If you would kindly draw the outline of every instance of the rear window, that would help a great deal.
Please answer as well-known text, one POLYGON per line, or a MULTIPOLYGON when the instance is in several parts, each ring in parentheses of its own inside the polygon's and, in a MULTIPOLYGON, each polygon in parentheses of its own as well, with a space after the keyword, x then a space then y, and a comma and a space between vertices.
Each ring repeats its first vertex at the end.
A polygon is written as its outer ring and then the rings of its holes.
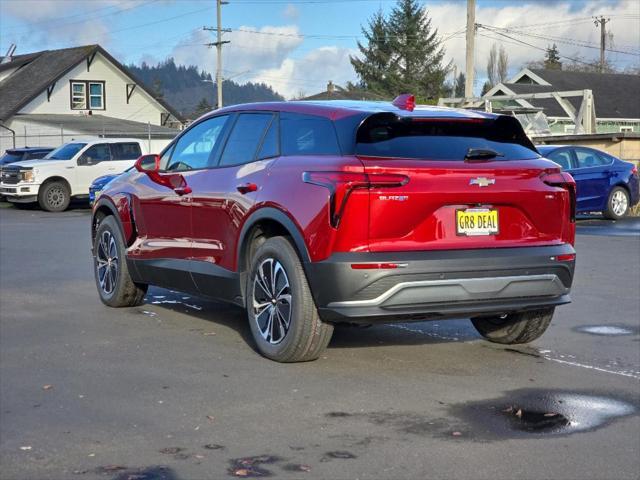
POLYGON ((288 156, 297 155, 341 155, 334 127, 332 121, 327 118, 309 115, 286 113, 282 113, 280 117, 281 135, 281 145, 282 155, 288 156))
POLYGON ((113 160, 131 160, 139 158, 141 155, 141 149, 139 144, 134 142, 128 143, 115 143, 111 144, 111 154, 113 160))
POLYGON ((510 117, 499 117, 495 119, 462 120, 438 118, 400 118, 391 113, 370 116, 357 131, 356 154, 364 156, 436 160, 463 161, 470 150, 492 150, 498 153, 496 160, 538 159, 539 155, 522 130, 517 120, 510 117))

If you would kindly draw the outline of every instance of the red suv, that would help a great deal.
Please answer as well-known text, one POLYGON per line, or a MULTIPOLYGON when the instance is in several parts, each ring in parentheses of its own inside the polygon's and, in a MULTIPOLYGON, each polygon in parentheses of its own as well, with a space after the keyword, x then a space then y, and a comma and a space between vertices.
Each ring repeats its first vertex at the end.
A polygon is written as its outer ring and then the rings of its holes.
POLYGON ((515 118, 473 111, 415 106, 410 96, 401 96, 392 103, 342 102, 290 102, 237 105, 206 114, 178 136, 161 154, 140 157, 135 169, 110 182, 93 208, 92 234, 96 284, 102 302, 113 307, 140 305, 150 284, 231 302, 246 308, 250 327, 260 353, 274 360, 288 362, 316 359, 329 343, 335 322, 374 323, 468 317, 483 337, 494 342, 513 344, 532 341, 546 331, 556 306, 568 303, 575 263, 575 182, 554 163, 540 156, 515 118))

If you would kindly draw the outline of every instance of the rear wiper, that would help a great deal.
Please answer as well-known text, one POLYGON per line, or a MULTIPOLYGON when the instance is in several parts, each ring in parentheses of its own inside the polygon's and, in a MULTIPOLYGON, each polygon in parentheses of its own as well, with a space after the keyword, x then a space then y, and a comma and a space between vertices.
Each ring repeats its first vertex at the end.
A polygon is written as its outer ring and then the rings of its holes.
POLYGON ((505 156, 501 153, 491 149, 475 148, 469 148, 464 158, 466 160, 488 160, 497 157, 502 157, 505 156))

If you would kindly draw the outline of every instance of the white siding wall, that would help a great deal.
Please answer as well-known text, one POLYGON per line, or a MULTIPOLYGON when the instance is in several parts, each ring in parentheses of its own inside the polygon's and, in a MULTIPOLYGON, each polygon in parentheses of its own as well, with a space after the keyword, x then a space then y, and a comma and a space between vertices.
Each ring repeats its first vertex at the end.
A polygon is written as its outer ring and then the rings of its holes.
POLYGON ((97 53, 88 71, 84 60, 69 72, 59 79, 56 83, 48 102, 46 90, 17 113, 24 114, 78 114, 85 111, 71 109, 70 100, 70 80, 90 80, 105 81, 105 110, 94 110, 95 114, 147 123, 148 122, 157 125, 161 125, 161 114, 167 111, 138 86, 132 95, 127 105, 126 98, 126 83, 134 83, 118 69, 99 53, 97 53))

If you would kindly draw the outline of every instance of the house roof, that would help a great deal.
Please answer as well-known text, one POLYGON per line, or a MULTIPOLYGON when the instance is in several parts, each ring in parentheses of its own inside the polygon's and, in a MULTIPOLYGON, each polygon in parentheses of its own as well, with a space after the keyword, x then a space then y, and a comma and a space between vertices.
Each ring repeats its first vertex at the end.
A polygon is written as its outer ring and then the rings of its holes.
MULTIPOLYGON (((615 74, 536 69, 531 69, 531 72, 548 82, 551 86, 521 83, 504 83, 505 86, 517 94, 560 91, 582 90, 589 89, 593 91, 596 114, 598 118, 617 118, 640 119, 640 76, 631 74, 615 74)), ((535 106, 543 108, 547 116, 566 117, 566 113, 554 99, 533 99, 526 101, 535 106)), ((582 98, 577 97, 566 98, 578 110, 582 98)))
POLYGON ((17 114, 14 119, 61 128, 65 130, 93 136, 110 136, 146 138, 150 132, 152 137, 174 138, 180 131, 172 128, 100 115, 64 114, 17 114))
MULTIPOLYGON (((106 58, 148 93, 152 91, 98 44, 55 50, 47 50, 13 57, 12 61, 0 65, 0 72, 12 68, 18 68, 18 70, 0 82, 0 121, 5 121, 15 114, 57 80, 79 63, 98 52, 106 58)), ((154 99, 179 121, 183 121, 181 115, 161 98, 154 99)))

